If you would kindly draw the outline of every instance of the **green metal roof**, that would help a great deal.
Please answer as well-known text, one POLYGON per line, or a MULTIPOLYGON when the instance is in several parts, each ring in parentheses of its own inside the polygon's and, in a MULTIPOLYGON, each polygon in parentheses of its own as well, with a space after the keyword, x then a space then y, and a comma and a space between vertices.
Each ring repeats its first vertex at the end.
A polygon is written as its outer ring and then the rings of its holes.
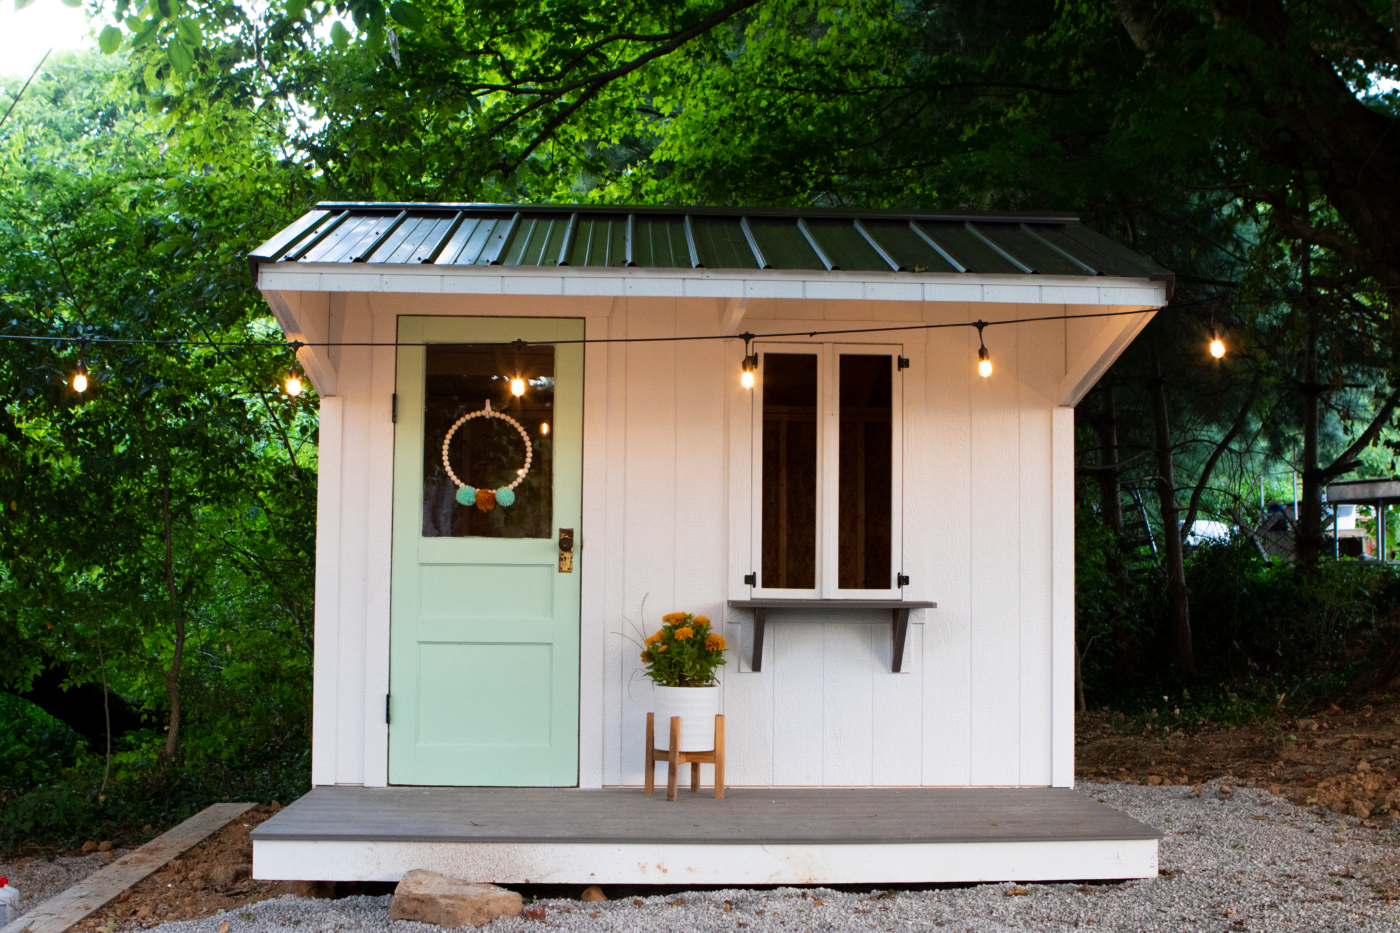
POLYGON ((679 269, 774 270, 1094 276, 1165 279, 1171 289, 1171 272, 1084 226, 1072 214, 963 214, 805 209, 620 207, 462 203, 389 203, 323 202, 258 248, 248 257, 254 269, 263 262, 426 264, 441 266, 624 267, 679 269))

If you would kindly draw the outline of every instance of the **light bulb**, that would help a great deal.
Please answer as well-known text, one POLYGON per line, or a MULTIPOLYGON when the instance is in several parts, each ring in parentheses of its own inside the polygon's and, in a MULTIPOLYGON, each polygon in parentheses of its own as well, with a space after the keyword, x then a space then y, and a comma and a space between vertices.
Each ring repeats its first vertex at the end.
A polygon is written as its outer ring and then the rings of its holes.
POLYGON ((1222 340, 1217 336, 1213 336, 1210 346, 1210 352, 1213 357, 1220 360, 1225 355, 1226 349, 1222 340))
POLYGON ((550 430, 548 422, 541 423, 540 432, 543 435, 548 435, 550 430))
POLYGON ((84 366, 80 365, 72 380, 72 386, 75 392, 81 394, 85 392, 89 385, 89 379, 84 366))
POLYGON ((525 383, 523 379, 517 376, 511 380, 511 393, 517 397, 523 396, 525 389, 525 383))
POLYGON ((286 380, 285 384, 285 388, 288 395, 294 398, 298 397, 303 391, 303 384, 301 379, 295 374, 290 374, 286 380))
POLYGON ((979 355, 978 372, 981 377, 985 378, 990 376, 992 372, 992 365, 986 347, 979 348, 979 355))
POLYGON ((745 369, 741 375, 741 385, 746 389, 752 389, 755 384, 755 377, 752 370, 745 369))

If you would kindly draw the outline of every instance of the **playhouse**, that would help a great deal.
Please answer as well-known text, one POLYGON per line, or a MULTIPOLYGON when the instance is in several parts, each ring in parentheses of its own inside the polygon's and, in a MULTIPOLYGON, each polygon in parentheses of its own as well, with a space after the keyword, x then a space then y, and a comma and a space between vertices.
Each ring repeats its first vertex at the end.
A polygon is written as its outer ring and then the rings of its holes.
POLYGON ((413 867, 494 882, 806 883, 1144 877, 1156 875, 1156 832, 1074 791, 1074 405, 1171 295, 1171 274, 1066 216, 539 205, 321 203, 253 253, 252 271, 320 399, 312 791, 253 833, 256 878, 396 880, 413 867), (730 645, 720 677, 727 734, 727 796, 644 797, 645 722, 652 703, 637 644, 673 609, 705 614, 730 645))

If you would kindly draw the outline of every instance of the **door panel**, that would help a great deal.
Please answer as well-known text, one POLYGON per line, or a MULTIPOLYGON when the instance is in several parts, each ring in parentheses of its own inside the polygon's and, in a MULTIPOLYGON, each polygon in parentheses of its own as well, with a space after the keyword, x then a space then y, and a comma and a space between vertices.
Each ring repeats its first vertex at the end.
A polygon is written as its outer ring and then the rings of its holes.
POLYGON ((400 784, 520 786, 569 786, 577 783, 580 559, 575 558, 572 573, 559 572, 558 530, 580 530, 581 500, 583 352, 580 344, 511 348, 510 341, 578 340, 584 336, 581 321, 537 319, 401 317, 398 348, 391 632, 390 782, 400 784), (515 482, 515 503, 485 511, 456 501, 453 477, 476 488, 497 489, 515 482), (526 443, 512 423, 496 418, 461 419, 489 401, 523 428, 531 442, 530 469, 520 476, 526 443), (525 395, 513 397, 508 386, 514 376, 526 378, 525 395))

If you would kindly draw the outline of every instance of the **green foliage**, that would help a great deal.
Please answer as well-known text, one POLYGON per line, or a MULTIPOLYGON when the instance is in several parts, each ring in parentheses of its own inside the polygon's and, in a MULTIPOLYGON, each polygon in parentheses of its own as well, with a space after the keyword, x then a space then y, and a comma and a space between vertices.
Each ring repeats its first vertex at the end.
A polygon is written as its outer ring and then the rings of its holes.
POLYGON ((727 663, 722 654, 726 648, 724 637, 712 633, 709 618, 676 612, 663 616, 663 625, 657 632, 647 638, 641 657, 647 677, 656 685, 677 687, 708 686, 717 683, 716 668, 727 663))
POLYGON ((307 783, 315 482, 315 400, 285 398, 274 389, 289 357, 239 258, 285 218, 285 188, 297 175, 278 169, 271 145, 245 125, 232 127, 220 169, 196 160, 205 139, 173 145, 142 97, 131 94, 126 62, 81 55, 61 58, 35 82, 0 133, 0 320, 6 333, 54 338, 43 342, 0 341, 0 633, 8 652, 0 688, 22 692, 42 668, 66 664, 74 684, 101 683, 145 712, 149 728, 114 738, 113 762, 18 702, 13 741, 28 749, 33 765, 6 773, 0 825, 9 838, 61 839, 94 827, 172 819, 235 789, 263 797, 307 783), (80 361, 91 372, 92 386, 80 395, 67 381, 80 361), (168 339, 166 347, 91 341, 168 339))

